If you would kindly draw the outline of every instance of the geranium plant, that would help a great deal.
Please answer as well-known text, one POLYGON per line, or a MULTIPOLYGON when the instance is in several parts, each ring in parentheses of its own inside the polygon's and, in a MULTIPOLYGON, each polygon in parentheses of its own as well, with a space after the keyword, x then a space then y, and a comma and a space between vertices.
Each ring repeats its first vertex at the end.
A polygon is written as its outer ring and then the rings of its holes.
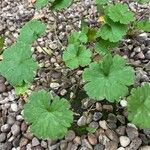
MULTIPOLYGON (((82 78, 85 82, 84 89, 89 97, 98 101, 105 100, 111 102, 118 102, 120 97, 128 96, 128 106, 129 120, 141 128, 150 128, 150 113, 149 109, 150 103, 150 86, 148 83, 140 87, 131 90, 131 94, 129 88, 134 84, 134 69, 127 64, 127 60, 118 55, 113 54, 112 48, 116 47, 118 43, 127 33, 129 27, 139 29, 148 32, 150 31, 150 22, 147 20, 135 20, 134 14, 125 3, 116 3, 106 0, 96 0, 97 9, 101 13, 99 19, 98 19, 100 23, 99 28, 90 27, 83 22, 79 31, 72 32, 68 39, 68 44, 63 53, 62 58, 66 66, 70 68, 71 70, 79 68, 83 70, 82 78), (100 59, 95 61, 94 57, 98 55, 100 59)), ((63 138, 73 121, 73 112, 71 111, 69 101, 63 98, 57 97, 52 97, 49 92, 43 90, 31 93, 27 102, 24 107, 24 118, 30 125, 30 131, 34 133, 38 137, 44 139, 50 138, 53 139, 58 139, 63 138)), ((38 20, 32 20, 25 24, 22 28, 16 42, 2 53, 3 59, 0 63, 0 74, 4 76, 8 81, 15 88, 17 93, 21 94, 26 91, 31 83, 34 79, 38 65, 32 57, 31 47, 33 42, 40 36, 44 34, 47 26, 38 20)), ((61 10, 71 5, 73 1, 71 0, 36 0, 35 6, 38 10, 49 4, 51 10, 61 10)), ((0 52, 1 54, 4 41, 0 38, 0 52)), ((138 0, 139 2, 143 2, 145 0, 138 0)))

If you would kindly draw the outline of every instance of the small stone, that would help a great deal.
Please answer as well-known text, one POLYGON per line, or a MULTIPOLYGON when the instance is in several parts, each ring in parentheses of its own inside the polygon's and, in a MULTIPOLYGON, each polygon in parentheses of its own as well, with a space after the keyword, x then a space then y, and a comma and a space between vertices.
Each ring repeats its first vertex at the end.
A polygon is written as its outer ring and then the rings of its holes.
POLYGON ((126 127, 124 126, 119 126, 116 130, 117 134, 120 135, 125 135, 125 133, 126 127))
POLYGON ((19 121, 23 121, 25 119, 21 116, 23 115, 17 115, 16 120, 19 121))
POLYGON ((100 120, 102 117, 103 116, 101 112, 95 112, 93 116, 93 120, 96 121, 100 120))
POLYGON ((14 101, 15 99, 14 95, 12 94, 10 94, 8 98, 9 98, 9 101, 14 101))
POLYGON ((39 145, 41 143, 39 141, 35 136, 32 140, 32 146, 34 147, 39 145))
POLYGON ((55 79, 59 79, 61 76, 61 72, 53 72, 51 75, 51 77, 55 79))
POLYGON ((62 89, 60 92, 60 95, 65 96, 63 95, 67 94, 67 90, 66 89, 62 89))
POLYGON ((1 76, 0 77, 0 84, 3 83, 5 83, 5 78, 1 76))
POLYGON ((108 129, 107 124, 105 120, 101 121, 99 121, 99 124, 102 129, 107 130, 108 129))
POLYGON ((12 127, 8 124, 3 124, 5 125, 1 126, 1 131, 5 133, 5 132, 9 132, 11 128, 12 127))
POLYGON ((60 146, 60 150, 66 150, 67 148, 67 142, 65 141, 61 141, 60 146))
POLYGON ((93 105, 93 101, 92 100, 88 98, 84 98, 81 102, 82 102, 82 108, 85 109, 86 109, 93 105))
POLYGON ((26 123, 24 122, 22 122, 21 127, 21 131, 24 132, 26 131, 28 127, 26 123))
POLYGON ((105 146, 99 143, 100 144, 98 144, 94 146, 94 150, 104 150, 105 148, 105 146))
POLYGON ((136 138, 132 140, 131 144, 127 147, 126 146, 126 150, 138 150, 138 149, 142 143, 142 140, 140 138, 136 137, 136 138))
POLYGON ((13 145, 14 147, 18 147, 20 142, 20 135, 16 137, 13 141, 13 145))
POLYGON ((113 111, 113 106, 111 105, 103 105, 103 109, 111 112, 113 111))
POLYGON ((47 142, 46 142, 42 140, 41 142, 41 146, 46 149, 47 147, 47 142))
POLYGON ((141 52, 141 48, 139 46, 134 48, 134 52, 138 53, 141 52))
POLYGON ((120 123, 125 124, 125 116, 119 115, 117 115, 117 119, 118 119, 120 123))
POLYGON ((80 126, 86 125, 86 117, 85 116, 81 116, 77 122, 77 125, 80 126))
POLYGON ((120 143, 122 147, 127 147, 130 143, 130 139, 126 136, 120 136, 119 141, 120 139, 120 143))
POLYGON ((86 119, 86 124, 90 124, 93 119, 93 116, 90 112, 89 115, 86 117, 87 121, 86 119))
POLYGON ((13 125, 15 122, 15 117, 10 115, 7 117, 7 122, 9 125, 13 125))
POLYGON ((125 150, 125 148, 124 147, 120 147, 116 150, 125 150))
POLYGON ((102 132, 99 136, 99 138, 98 138, 100 143, 104 145, 107 145, 105 144, 111 140, 104 134, 102 132))
POLYGON ((55 44, 51 42, 50 41, 49 46, 52 50, 54 50, 58 48, 57 45, 58 44, 55 44))
POLYGON ((149 138, 150 138, 150 129, 143 129, 144 134, 149 138))
POLYGON ((127 125, 126 132, 130 140, 132 140, 137 137, 138 137, 139 134, 137 129, 133 127, 128 126, 127 125))
POLYGON ((124 99, 123 99, 120 101, 120 105, 123 107, 127 107, 127 101, 124 99))
POLYGON ((109 122, 116 123, 117 121, 116 115, 115 115, 111 113, 107 115, 109 116, 108 117, 107 121, 109 122))
POLYGON ((113 141, 117 142, 118 143, 119 143, 119 139, 117 135, 113 130, 107 129, 105 132, 107 137, 113 141))
POLYGON ((15 112, 19 111, 18 110, 18 107, 16 103, 12 103, 11 106, 11 110, 15 112))
POLYGON ((0 93, 2 93, 6 91, 6 87, 4 83, 0 83, 0 93))
POLYGON ((118 143, 114 142, 115 141, 111 141, 107 143, 106 142, 105 150, 116 150, 118 146, 118 143))
POLYGON ((81 145, 81 138, 78 136, 76 136, 73 141, 75 144, 81 145))
POLYGON ((96 110, 101 111, 102 111, 102 107, 101 103, 97 102, 96 105, 96 110))
POLYGON ((1 133, 0 136, 0 143, 4 142, 6 139, 6 133, 1 133))
POLYGON ((93 123, 92 121, 89 125, 89 127, 97 129, 99 126, 99 124, 98 123, 93 121, 93 123))
POLYGON ((88 140, 91 145, 96 145, 97 143, 97 139, 95 135, 91 133, 89 133, 88 136, 88 140))
POLYGON ((21 147, 26 146, 28 142, 28 139, 23 137, 24 138, 21 138, 19 145, 21 147))
POLYGON ((144 59, 145 57, 145 55, 141 52, 137 54, 136 57, 140 59, 144 59))
POLYGON ((83 139, 82 142, 81 146, 82 144, 82 146, 88 148, 86 149, 90 148, 88 149, 93 149, 91 145, 90 144, 87 139, 83 139))
POLYGON ((138 149, 140 150, 150 150, 150 146, 143 146, 138 149))
POLYGON ((75 132, 73 130, 69 130, 65 137, 65 140, 68 141, 72 141, 75 137, 75 132))
POLYGON ((17 136, 20 132, 20 126, 18 124, 14 124, 11 128, 11 131, 14 136, 17 136))
POLYGON ((50 86, 52 89, 57 90, 60 86, 60 84, 58 83, 51 83, 50 86))

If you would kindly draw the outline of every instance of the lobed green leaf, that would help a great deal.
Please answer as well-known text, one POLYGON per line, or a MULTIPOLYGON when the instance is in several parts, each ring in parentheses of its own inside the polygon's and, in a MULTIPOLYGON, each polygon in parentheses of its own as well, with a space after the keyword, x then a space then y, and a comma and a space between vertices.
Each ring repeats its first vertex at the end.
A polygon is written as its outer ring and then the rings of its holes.
POLYGON ((148 83, 146 83, 140 87, 135 88, 137 89, 132 89, 131 94, 128 98, 128 117, 129 121, 130 121, 136 125, 141 128, 150 128, 150 84, 148 83))
POLYGON ((116 54, 113 58, 111 55, 106 55, 102 61, 96 62, 90 64, 89 68, 86 68, 83 73, 83 79, 87 82, 84 87, 85 90, 89 96, 89 97, 97 100, 101 100, 105 99, 111 102, 113 102, 121 97, 126 96, 128 92, 128 86, 132 85, 134 82, 134 71, 131 67, 127 66, 125 60, 121 57, 117 55, 116 54), (115 93, 114 91, 115 88, 115 93))
POLYGON ((70 109, 69 111, 70 106, 69 102, 65 99, 64 98, 60 99, 61 98, 57 97, 52 98, 49 94, 49 93, 43 90, 42 91, 34 92, 30 95, 28 103, 24 105, 24 117, 26 121, 30 124, 31 124, 31 129, 30 127, 31 132, 35 134, 38 138, 46 139, 50 138, 51 139, 61 139, 67 133, 67 129, 71 126, 71 124, 73 121, 73 113, 70 109))

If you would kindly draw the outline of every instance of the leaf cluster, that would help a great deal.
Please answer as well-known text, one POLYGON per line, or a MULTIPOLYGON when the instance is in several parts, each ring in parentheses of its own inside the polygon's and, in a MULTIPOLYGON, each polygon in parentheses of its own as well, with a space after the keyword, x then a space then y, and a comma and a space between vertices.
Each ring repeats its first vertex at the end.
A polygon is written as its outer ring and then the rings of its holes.
MULTIPOLYGON (((89 29, 88 26, 84 26, 81 31, 77 32, 77 31, 75 32, 71 32, 73 33, 69 36, 68 40, 69 44, 63 54, 63 59, 67 67, 69 67, 71 69, 75 69, 79 67, 80 66, 84 67, 88 65, 91 61, 92 52, 83 45, 87 43, 89 39, 88 34, 89 29)), ((92 38, 91 36, 90 38, 92 38)))

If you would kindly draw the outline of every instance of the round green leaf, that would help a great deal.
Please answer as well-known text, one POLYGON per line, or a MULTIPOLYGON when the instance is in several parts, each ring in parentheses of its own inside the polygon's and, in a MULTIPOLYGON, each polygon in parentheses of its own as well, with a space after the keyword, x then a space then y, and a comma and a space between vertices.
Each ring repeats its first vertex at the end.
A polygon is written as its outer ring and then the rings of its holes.
POLYGON ((67 130, 71 125, 71 124, 73 121, 73 113, 70 109, 69 111, 70 106, 69 102, 65 99, 61 99, 58 97, 52 98, 49 94, 49 93, 43 90, 42 91, 34 92, 30 95, 29 100, 27 104, 25 104, 24 111, 24 117, 25 119, 31 126, 30 130, 39 138, 46 139, 50 138, 51 139, 59 139, 63 137, 67 132, 67 130))
POLYGON ((105 24, 99 29, 97 33, 97 37, 100 37, 105 40, 109 40, 111 42, 117 42, 122 39, 124 35, 126 35, 127 30, 127 26, 125 25, 120 24, 118 23, 114 23, 112 22, 108 24, 105 24))
POLYGON ((32 57, 31 47, 30 45, 26 45, 25 43, 20 42, 13 45, 9 48, 4 51, 3 55, 3 59, 0 63, 0 74, 4 76, 13 86, 22 86, 23 83, 26 82, 24 83, 32 82, 36 73, 36 71, 38 67, 37 63, 36 63, 32 57))
POLYGON ((146 83, 142 86, 132 90, 131 92, 131 96, 128 97, 128 117, 129 121, 130 121, 136 125, 141 128, 150 128, 150 84, 148 83, 146 83))
POLYGON ((81 66, 83 67, 87 65, 91 62, 91 58, 90 58, 92 54, 90 50, 88 49, 86 49, 86 47, 82 45, 74 44, 70 44, 64 52, 63 55, 63 59, 65 62, 66 66, 67 66, 72 69, 79 68, 77 67, 81 66))
POLYGON ((125 4, 118 3, 114 5, 110 5, 107 10, 107 14, 109 17, 111 19, 115 22, 120 22, 122 24, 128 24, 132 21, 134 21, 134 14, 130 11, 129 10, 128 6, 129 5, 125 4))
POLYGON ((20 34, 17 39, 17 41, 19 41, 23 42, 27 44, 31 44, 40 36, 44 33, 46 29, 46 25, 41 22, 41 21, 36 20, 32 20, 30 21, 23 26, 20 32, 20 34))
POLYGON ((128 86, 132 85, 134 82, 134 71, 131 67, 127 66, 125 60, 121 57, 117 55, 116 54, 113 58, 111 55, 106 55, 102 61, 96 62, 90 64, 89 68, 86 68, 83 73, 83 79, 87 82, 84 87, 85 90, 89 96, 90 97, 97 100, 101 100, 105 99, 111 102, 113 102, 121 97, 126 95, 128 92, 128 86), (114 91, 115 88, 115 93, 114 91))

